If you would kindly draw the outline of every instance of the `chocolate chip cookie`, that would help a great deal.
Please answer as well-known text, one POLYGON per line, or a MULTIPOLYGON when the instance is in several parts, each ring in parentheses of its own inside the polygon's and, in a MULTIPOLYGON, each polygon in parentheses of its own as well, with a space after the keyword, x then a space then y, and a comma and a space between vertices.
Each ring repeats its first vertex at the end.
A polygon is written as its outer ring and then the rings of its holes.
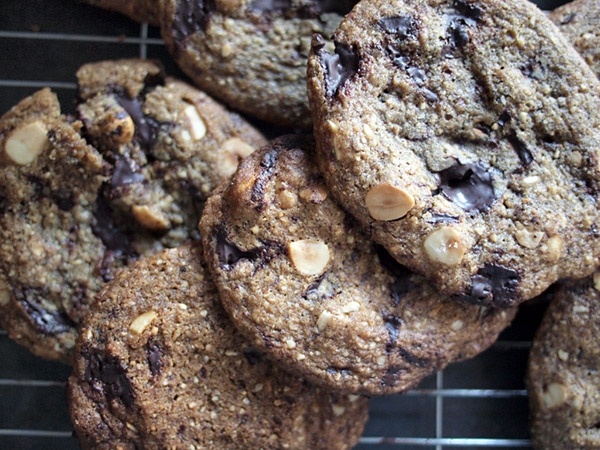
POLYGON ((512 306, 539 294, 560 277, 583 277, 594 271, 600 254, 598 194, 600 186, 600 84, 587 65, 546 16, 532 3, 514 0, 402 1, 364 0, 343 19, 331 42, 316 36, 308 66, 309 98, 315 121, 319 164, 333 196, 339 200, 399 262, 427 277, 439 290, 463 302, 500 307, 512 306))
POLYGON ((455 360, 473 356, 488 347, 511 321, 516 309, 496 310, 483 306, 467 305, 449 300, 433 291, 427 283, 401 266, 363 232, 359 225, 333 201, 313 160, 313 141, 310 137, 288 136, 276 139, 244 160, 230 182, 218 189, 207 201, 200 223, 207 264, 220 293, 223 304, 235 324, 257 347, 290 369, 332 390, 373 394, 401 392, 415 385, 423 378, 455 360))
POLYGON ((584 449, 600 449, 600 394, 598 390, 600 383, 600 354, 598 343, 600 332, 600 272, 596 272, 592 277, 564 286, 555 293, 534 338, 529 360, 527 377, 531 414, 531 435, 534 448, 547 450, 584 449))
POLYGON ((575 48, 584 58, 600 79, 600 2, 597 0, 574 0, 556 8, 549 15, 550 19, 558 26, 560 30, 570 41, 575 48))
POLYGON ((135 21, 142 23, 147 23, 154 26, 158 26, 160 22, 158 19, 159 5, 158 0, 76 0, 82 3, 88 4, 125 15, 135 21))
POLYGON ((265 359, 261 352, 243 339, 228 319, 217 298, 217 290, 207 276, 201 257, 201 248, 195 244, 187 244, 143 259, 125 269, 101 291, 84 322, 78 343, 74 371, 68 382, 71 417, 83 449, 145 448, 284 449, 349 449, 357 443, 367 418, 367 401, 365 397, 330 393, 309 385, 302 379, 284 372, 265 359))
POLYGON ((291 1, 223 0, 217 2, 182 0, 163 0, 161 4, 161 33, 171 54, 182 70, 203 90, 234 108, 274 124, 298 128, 308 128, 311 123, 306 92, 306 67, 312 33, 318 32, 330 35, 344 15, 353 7, 357 0, 324 1, 312 0, 291 1))
POLYGON ((239 159, 264 142, 262 135, 238 116, 230 113, 204 94, 177 80, 165 78, 161 67, 152 61, 121 60, 85 65, 78 72, 80 101, 75 118, 61 115, 59 102, 51 91, 45 89, 22 101, 0 119, 0 280, 5 292, 0 303, 0 323, 12 337, 40 356, 70 361, 78 322, 86 313, 89 303, 103 283, 113 278, 116 271, 143 255, 180 244, 196 236, 202 201, 214 185, 231 175, 239 159))

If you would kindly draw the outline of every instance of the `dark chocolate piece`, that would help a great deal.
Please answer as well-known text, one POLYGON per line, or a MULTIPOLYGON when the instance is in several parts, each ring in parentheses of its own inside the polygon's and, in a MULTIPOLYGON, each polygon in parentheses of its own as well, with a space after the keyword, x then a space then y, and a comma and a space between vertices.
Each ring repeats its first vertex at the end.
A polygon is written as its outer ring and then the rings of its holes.
POLYGON ((467 211, 478 210, 482 211, 489 207, 497 198, 494 189, 490 172, 485 168, 477 163, 465 164, 457 164, 439 172, 441 192, 450 200, 462 208, 467 211))

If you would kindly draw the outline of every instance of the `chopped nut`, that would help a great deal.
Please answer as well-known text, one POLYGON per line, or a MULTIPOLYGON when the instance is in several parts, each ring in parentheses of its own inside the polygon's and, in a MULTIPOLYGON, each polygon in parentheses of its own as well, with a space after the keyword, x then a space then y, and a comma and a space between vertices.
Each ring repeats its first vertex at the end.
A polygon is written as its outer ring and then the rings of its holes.
POLYGON ((325 309, 324 309, 319 316, 317 320, 317 328, 319 332, 323 332, 326 329, 329 322, 333 315, 332 313, 325 309))
POLYGON ((453 331, 457 331, 462 329, 464 325, 463 321, 459 319, 458 319, 451 324, 451 328, 453 331))
POLYGON ((593 284, 594 288, 598 291, 600 291, 600 271, 596 271, 593 275, 593 284))
POLYGON ((10 294, 7 283, 6 282, 3 278, 0 278, 0 305, 7 305, 10 301, 10 294))
POLYGON ((170 221, 164 216, 162 212, 147 205, 134 205, 132 208, 132 213, 138 223, 149 230, 162 231, 169 229, 170 225, 170 221))
POLYGON ((283 209, 287 209, 291 208, 297 204, 297 198, 296 194, 288 190, 282 190, 277 197, 279 206, 283 209))
POLYGON ((371 216, 374 220, 388 221, 395 220, 405 216, 414 206, 415 202, 413 196, 406 191, 390 184, 386 183, 374 187, 365 195, 365 202, 371 216))
POLYGON ((542 249, 547 260, 551 262, 559 261, 562 251, 562 239, 558 236, 553 236, 548 239, 545 245, 542 249))
POLYGON ((226 140, 221 146, 221 152, 223 156, 221 163, 220 170, 221 173, 227 176, 231 176, 236 170, 240 161, 249 155, 254 152, 255 148, 238 137, 234 137, 226 140))
POLYGON ((544 390, 542 394, 542 400, 543 406, 547 409, 552 409, 557 407, 563 404, 567 401, 568 393, 566 387, 560 383, 555 382, 548 385, 544 390))
POLYGON ((531 231, 525 228, 516 231, 515 236, 516 241, 523 247, 531 249, 535 248, 539 245, 545 234, 543 231, 531 231))
POLYGON ((328 191, 324 185, 317 185, 309 187, 302 189, 299 193, 299 197, 303 200, 315 204, 320 204, 326 199, 328 195, 328 191))
POLYGON ((158 315, 156 312, 151 310, 144 313, 135 318, 131 323, 129 327, 130 331, 138 335, 143 333, 144 331, 158 315))
POLYGON ((309 239, 289 242, 287 246, 289 256, 295 268, 301 273, 305 275, 317 275, 323 272, 330 258, 329 248, 325 243, 319 240, 309 239))
POLYGON ((332 405, 332 409, 334 414, 334 416, 338 417, 344 414, 345 410, 345 407, 340 405, 332 405))
POLYGON ((98 120, 102 132, 105 136, 104 137, 110 138, 115 144, 126 144, 132 141, 135 134, 135 125, 133 120, 129 114, 124 109, 120 109, 119 111, 110 110, 106 115, 98 120))
POLYGON ((450 227, 443 227, 429 234, 424 243, 425 251, 428 257, 433 260, 443 264, 452 266, 460 263, 466 251, 459 234, 456 230, 450 227))
POLYGON ((200 140, 205 136, 207 131, 206 126, 204 122, 200 116, 196 106, 191 104, 184 108, 184 113, 189 123, 189 127, 191 132, 191 135, 194 140, 200 140))
POLYGON ((34 121, 12 132, 9 136, 5 144, 5 150, 6 154, 10 160, 19 165, 27 165, 34 161, 42 152, 46 147, 48 143, 47 130, 44 124, 39 121, 34 121))
POLYGON ((567 361, 569 357, 569 353, 561 349, 560 348, 557 352, 558 358, 563 361, 567 361))
POLYGON ((355 301, 351 301, 343 306, 341 310, 342 310, 343 313, 357 312, 356 311, 360 310, 360 303, 359 303, 355 301))

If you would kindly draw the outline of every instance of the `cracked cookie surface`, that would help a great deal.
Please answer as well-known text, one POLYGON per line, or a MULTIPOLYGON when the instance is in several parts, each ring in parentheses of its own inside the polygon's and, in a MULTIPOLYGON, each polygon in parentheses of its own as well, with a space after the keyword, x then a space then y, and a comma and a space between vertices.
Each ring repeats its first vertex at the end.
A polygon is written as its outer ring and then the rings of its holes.
POLYGON ((242 157, 265 142, 261 134, 235 114, 231 114, 204 94, 181 82, 164 77, 161 67, 151 61, 122 60, 95 63, 82 67, 78 72, 80 102, 75 117, 62 116, 57 98, 50 90, 45 89, 22 101, 0 119, 0 277, 9 294, 0 304, 0 322, 12 338, 42 357, 70 362, 78 323, 85 314, 89 303, 103 283, 113 278, 116 271, 143 255, 178 245, 195 236, 202 202, 213 186, 230 176, 242 157))
POLYGON ((559 278, 588 276, 595 269, 600 253, 598 201, 600 181, 600 86, 595 76, 544 13, 530 3, 508 0, 480 1, 392 1, 368 0, 360 2, 336 29, 332 44, 317 36, 308 65, 308 93, 315 124, 319 164, 332 193, 398 261, 426 277, 441 291, 460 301, 504 307, 514 305, 538 295, 559 278))
POLYGON ((434 292, 423 279, 416 276, 400 265, 361 231, 360 226, 332 200, 314 163, 314 143, 310 137, 289 136, 276 139, 244 160, 230 182, 216 190, 208 200, 199 223, 208 267, 219 290, 223 304, 237 326, 256 346, 295 373, 299 373, 316 383, 338 391, 380 394, 405 391, 425 377, 453 361, 474 356, 489 346, 509 323, 516 312, 515 308, 500 310, 454 302, 434 292))
POLYGON ((600 396, 598 390, 600 376, 597 369, 600 364, 600 352, 598 348, 598 336, 600 332, 600 272, 596 272, 593 276, 561 287, 553 295, 550 304, 534 337, 528 363, 527 384, 531 414, 530 421, 532 440, 534 448, 549 450, 577 449, 588 450, 600 448, 600 396))
POLYGON ((349 449, 357 443, 367 418, 367 398, 329 393, 277 368, 239 334, 220 305, 217 292, 204 267, 200 243, 191 243, 142 259, 125 269, 102 290, 85 320, 77 347, 76 363, 68 384, 71 416, 82 447, 98 449, 132 448, 299 449, 349 449))

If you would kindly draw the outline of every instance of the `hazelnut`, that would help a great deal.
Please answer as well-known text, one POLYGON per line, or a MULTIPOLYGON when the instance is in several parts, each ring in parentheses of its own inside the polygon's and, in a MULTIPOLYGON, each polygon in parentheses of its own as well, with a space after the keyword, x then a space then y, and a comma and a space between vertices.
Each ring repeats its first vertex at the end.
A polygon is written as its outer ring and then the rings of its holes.
POLYGON ((207 131, 206 126, 204 122, 200 116, 196 106, 191 104, 186 106, 183 112, 188 121, 190 131, 191 135, 194 140, 200 140, 205 136, 207 131))
POLYGON ((386 183, 374 187, 365 195, 365 202, 370 214, 373 219, 383 221, 389 221, 398 219, 404 216, 414 207, 415 203, 414 197, 406 191, 390 184, 386 183))
POLYGON ((284 190, 279 193, 277 197, 279 206, 283 209, 287 209, 291 208, 295 206, 297 202, 297 198, 296 194, 288 190, 284 190))
POLYGON ((132 213, 136 221, 142 226, 147 229, 157 231, 162 231, 167 230, 170 226, 170 221, 166 218, 162 212, 146 205, 134 205, 132 208, 132 213))
POLYGON ((557 382, 553 382, 548 385, 544 390, 541 398, 543 406, 547 409, 552 409, 557 407, 563 404, 567 401, 568 393, 566 387, 562 384, 557 382))
POLYGON ((12 132, 9 136, 5 144, 5 150, 6 154, 10 160, 19 165, 26 165, 31 163, 40 155, 47 145, 49 141, 47 135, 47 130, 44 124, 39 121, 34 121, 12 132))
POLYGON ((111 110, 106 116, 99 119, 99 124, 101 125, 102 131, 105 135, 110 137, 115 144, 126 144, 132 141, 135 134, 135 125, 132 118, 123 108, 115 112, 111 110))
POLYGON ((454 229, 450 227, 442 227, 431 233, 425 240, 424 244, 425 252, 431 260, 450 266, 456 265, 461 262, 466 250, 462 242, 460 234, 454 229))
POLYGON ((139 335, 143 333, 144 331, 158 315, 156 312, 151 310, 141 314, 134 319, 129 326, 129 330, 133 333, 139 335))
POLYGON ((295 268, 301 273, 305 275, 317 275, 323 272, 330 258, 329 248, 325 243, 319 240, 309 239, 290 242, 287 245, 288 254, 295 268))
POLYGON ((317 320, 317 328, 319 332, 323 332, 327 327, 330 320, 333 316, 333 314, 329 311, 325 309, 324 309, 319 316, 317 320))

